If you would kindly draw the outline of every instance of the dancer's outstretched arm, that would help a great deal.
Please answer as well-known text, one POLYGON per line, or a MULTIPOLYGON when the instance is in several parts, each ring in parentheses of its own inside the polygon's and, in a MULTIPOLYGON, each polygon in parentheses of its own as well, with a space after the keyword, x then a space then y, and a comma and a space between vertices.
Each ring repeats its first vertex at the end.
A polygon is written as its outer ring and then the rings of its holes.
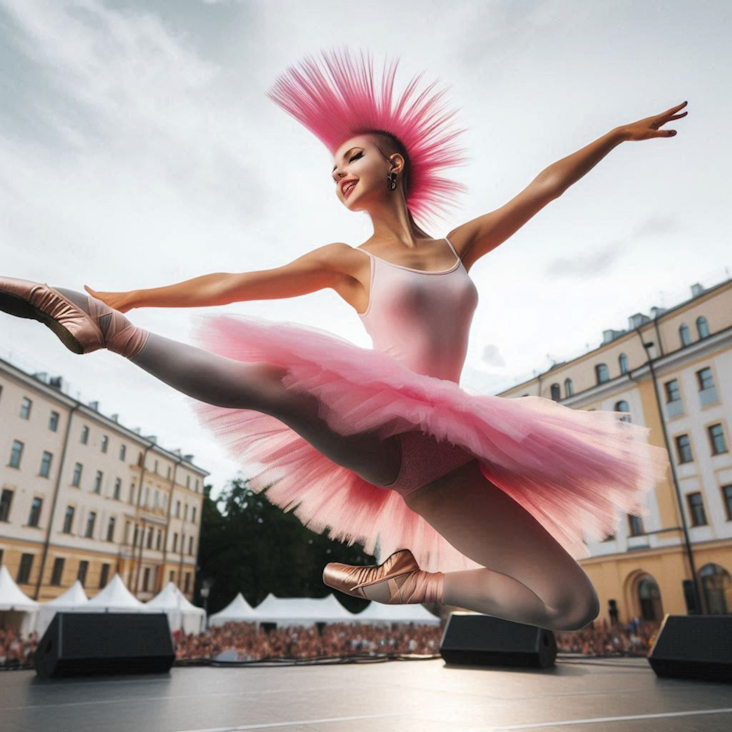
POLYGON ((85 285, 88 293, 123 313, 135 308, 146 307, 194 307, 217 306, 243 301, 292 298, 327 288, 337 289, 345 276, 342 267, 342 255, 345 248, 350 251, 350 247, 343 243, 331 243, 313 250, 285 265, 271 269, 240 273, 212 273, 168 286, 124 292, 106 292, 96 291, 85 285))
POLYGON ((688 113, 674 114, 688 103, 684 102, 664 112, 633 123, 617 127, 575 153, 560 160, 545 169, 519 194, 501 208, 476 218, 454 229, 449 235, 458 252, 466 269, 470 268, 477 260, 505 241, 545 206, 560 195, 588 172, 613 149, 622 142, 674 136, 677 131, 658 129, 666 123, 684 116, 688 113))

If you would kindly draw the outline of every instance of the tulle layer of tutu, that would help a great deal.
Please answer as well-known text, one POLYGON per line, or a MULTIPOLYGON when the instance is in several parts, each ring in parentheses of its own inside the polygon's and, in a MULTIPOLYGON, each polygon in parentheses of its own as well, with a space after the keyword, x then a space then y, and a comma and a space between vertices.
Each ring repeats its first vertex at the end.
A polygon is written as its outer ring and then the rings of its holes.
MULTIPOLYGON (((286 322, 273 322, 248 315, 194 315, 193 338, 198 347, 243 362, 264 361, 288 368, 282 384, 295 392, 307 392, 319 398, 321 416, 335 432, 346 435, 374 429, 382 438, 409 431, 420 430, 464 448, 477 458, 483 475, 521 505, 577 560, 589 555, 585 540, 599 540, 615 531, 621 512, 648 516, 644 495, 665 477, 669 459, 664 448, 647 443, 649 428, 622 421, 622 412, 574 410, 542 397, 506 398, 469 391, 454 382, 416 373, 386 353, 359 347, 319 328, 286 322)), ((419 515, 409 509, 398 493, 373 485, 322 455, 296 432, 277 419, 255 411, 214 406, 187 397, 198 417, 241 468, 252 490, 265 493, 268 500, 293 515, 318 534, 329 528, 331 537, 349 543, 359 542, 373 555, 378 540, 382 558, 401 548, 409 548, 424 571, 452 571, 482 566, 457 550, 419 515)))

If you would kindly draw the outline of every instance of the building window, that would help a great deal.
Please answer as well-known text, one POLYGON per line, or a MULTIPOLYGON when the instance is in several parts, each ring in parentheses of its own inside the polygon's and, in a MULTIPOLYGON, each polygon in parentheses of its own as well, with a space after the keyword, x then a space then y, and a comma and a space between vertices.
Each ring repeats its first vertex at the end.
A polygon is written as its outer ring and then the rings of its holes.
POLYGON ((696 321, 697 331, 700 339, 708 337, 710 333, 707 321, 704 316, 699 316, 696 321))
POLYGON ((82 586, 85 586, 89 563, 85 560, 81 560, 78 567, 77 578, 80 582, 82 586))
POLYGON ((21 459, 24 443, 17 440, 14 440, 12 445, 10 461, 8 465, 10 467, 20 468, 21 459))
POLYGON ((162 531, 158 529, 157 533, 156 544, 156 550, 160 551, 161 550, 162 542, 162 531))
POLYGON ((187 503, 184 506, 184 521, 187 521, 188 519, 188 509, 189 507, 187 503))
POLYGON ((154 532, 152 527, 148 527, 147 540, 147 547, 148 549, 152 549, 153 543, 153 536, 154 532))
POLYGON ((129 503, 130 505, 134 505, 135 493, 135 487, 136 487, 134 483, 130 483, 129 494, 129 503))
POLYGON ((621 374, 627 374, 629 370, 628 365, 628 360, 627 355, 623 353, 619 357, 619 365, 621 374))
POLYGON ((176 518, 180 518, 180 513, 181 503, 179 499, 177 502, 176 500, 176 510, 175 514, 176 518))
POLYGON ((110 565, 106 563, 102 565, 100 575, 99 588, 102 589, 107 585, 108 581, 110 565))
POLYGON ((177 532, 174 532, 173 536, 172 549, 173 552, 177 552, 178 534, 177 532))
POLYGON ((190 536, 189 539, 189 552, 188 550, 189 555, 193 555, 193 536, 190 536))
POLYGON ((122 444, 120 447, 119 458, 123 462, 126 458, 126 445, 122 444))
POLYGON ((691 342, 690 330, 687 324, 682 324, 679 329, 679 334, 682 347, 689 346, 691 342))
POLYGON ((7 489, 3 489, 0 495, 0 521, 7 522, 9 521, 10 512, 13 496, 13 491, 7 489))
POLYGON ((692 462, 693 460, 690 444, 690 440, 687 434, 676 436, 676 445, 678 460, 680 464, 692 462))
POLYGON ((169 575, 169 581, 174 583, 175 581, 175 572, 174 570, 170 570, 169 575))
POLYGON ((709 435, 712 447, 712 454, 716 455, 728 452, 725 441, 721 423, 711 425, 708 429, 709 435))
POLYGON ((630 514, 628 515, 629 525, 629 530, 630 536, 638 536, 644 534, 645 532, 643 524, 641 517, 634 515, 630 514))
POLYGON ((55 411, 51 411, 49 419, 48 429, 55 432, 57 431, 60 417, 59 413, 55 411))
POLYGON ((103 472, 99 470, 96 473, 95 482, 93 492, 99 494, 101 493, 102 482, 103 478, 103 472))
POLYGON ((43 499, 39 497, 34 497, 32 503, 29 516, 28 525, 32 527, 38 527, 42 507, 43 499))
POLYGON ((195 492, 198 493, 199 491, 199 479, 196 479, 195 484, 195 492))
POLYGON ((89 434, 89 427, 85 425, 82 429, 81 438, 81 440, 80 440, 82 444, 88 444, 89 434))
POLYGON ((171 466, 167 466, 167 479, 170 479, 171 475, 171 466))
POLYGON ((65 561, 64 558, 58 557, 54 559, 50 584, 53 586, 60 586, 62 583, 62 579, 65 561))
POLYGON ((191 574, 190 572, 186 572, 185 574, 184 591, 186 594, 190 592, 190 588, 191 574))
POLYGON ((193 507, 192 510, 192 522, 195 523, 196 521, 196 507, 193 507))
POLYGON ((706 525, 707 523, 701 493, 699 492, 687 494, 687 498, 691 519, 692 526, 706 525))
POLYGON ((121 492, 122 478, 116 478, 114 487, 114 491, 113 496, 114 500, 120 500, 121 496, 121 492))
POLYGON ((732 484, 726 485, 722 488, 724 499, 727 516, 727 520, 732 520, 732 484))
POLYGON ((186 478, 186 488, 190 489, 190 475, 187 475, 186 478))
POLYGON ((627 401, 623 400, 617 402, 615 406, 615 411, 624 413, 624 417, 621 417, 621 421, 628 422, 633 422, 629 413, 630 409, 627 401))
POLYGON ((50 470, 53 454, 44 450, 40 470, 39 476, 48 478, 50 474, 50 470))
POLYGON ((34 554, 22 554, 18 572, 16 580, 18 584, 29 584, 32 567, 34 558, 34 554))
POLYGON ((103 435, 102 437, 101 446, 101 452, 103 453, 107 453, 109 441, 109 437, 107 435, 103 435))
POLYGON ((596 383, 598 384, 606 382, 610 380, 609 370, 606 364, 602 363, 595 366, 596 378, 596 383))
POLYGON ((124 536, 123 542, 126 546, 129 542, 130 538, 130 529, 131 523, 128 519, 125 523, 124 536))
POLYGON ((107 534, 106 538, 108 542, 114 542, 114 534, 116 521, 116 517, 110 517, 108 525, 107 534))
POLYGON ((149 591, 150 581, 150 567, 145 567, 143 573, 143 591, 149 591))
POLYGON ((64 518, 63 533, 67 534, 71 534, 72 529, 72 525, 75 512, 75 508, 69 505, 66 510, 64 518))
POLYGON ((77 462, 75 465, 73 477, 72 482, 72 487, 80 487, 83 467, 82 464, 77 462))
POLYGON ((154 462, 154 472, 155 474, 159 474, 159 461, 156 459, 154 462))
POLYGON ((30 414, 32 405, 32 400, 26 397, 23 397, 20 413, 20 417, 27 420, 30 418, 30 414))
POLYGON ((681 400, 679 385, 677 378, 672 380, 664 384, 666 392, 666 402, 668 403, 681 400))
POLYGON ((85 538, 92 538, 94 530, 96 516, 96 512, 89 512, 87 519, 85 534, 85 538))

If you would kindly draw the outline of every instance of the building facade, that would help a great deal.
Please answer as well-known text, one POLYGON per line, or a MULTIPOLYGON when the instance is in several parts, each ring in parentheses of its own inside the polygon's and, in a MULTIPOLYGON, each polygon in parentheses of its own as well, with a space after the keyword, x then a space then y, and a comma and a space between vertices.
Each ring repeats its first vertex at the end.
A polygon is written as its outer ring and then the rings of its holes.
POLYGON ((730 451, 730 412, 732 404, 732 282, 728 281, 705 291, 699 284, 692 286, 692 298, 670 309, 653 308, 651 317, 640 313, 630 317, 628 331, 606 331, 601 346, 571 361, 555 364, 549 371, 499 394, 508 398, 536 394, 575 409, 627 412, 625 419, 650 428, 649 442, 666 448, 672 465, 666 479, 646 495, 647 516, 622 516, 616 534, 599 541, 586 541, 591 556, 579 562, 594 584, 601 599, 601 617, 625 623, 634 618, 662 620, 664 613, 732 613, 732 455, 730 451))
POLYGON ((46 373, 31 375, 0 358, 0 560, 27 595, 43 602, 62 594, 79 578, 89 596, 95 595, 117 572, 140 601, 152 598, 170 579, 190 599, 193 595, 203 499, 203 480, 210 474, 193 464, 193 456, 163 449, 155 436, 146 437, 117 423, 117 414, 108 417, 98 412, 98 401, 85 405, 63 392, 61 377, 48 378, 46 373))

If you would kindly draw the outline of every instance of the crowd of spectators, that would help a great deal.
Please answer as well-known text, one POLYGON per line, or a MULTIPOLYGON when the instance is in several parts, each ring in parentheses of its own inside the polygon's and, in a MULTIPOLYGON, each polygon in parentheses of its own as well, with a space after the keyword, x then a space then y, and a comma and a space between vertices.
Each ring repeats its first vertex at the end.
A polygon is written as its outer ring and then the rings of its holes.
POLYGON ((39 639, 37 633, 33 632, 26 637, 22 637, 20 633, 17 629, 11 628, 4 629, 0 628, 0 668, 8 668, 28 666, 32 663, 32 655, 37 647, 39 639))
POLYGON ((250 661, 276 657, 309 658, 354 655, 411 654, 430 655, 437 653, 442 632, 442 627, 408 624, 390 626, 343 623, 330 623, 322 626, 322 633, 317 626, 307 627, 295 626, 266 629, 253 623, 228 623, 212 629, 201 635, 187 635, 179 634, 176 638, 176 655, 179 660, 211 659, 226 651, 234 651, 238 661, 250 661))
POLYGON ((660 621, 642 621, 635 619, 627 625, 611 625, 605 620, 577 631, 555 631, 558 650, 562 652, 594 656, 645 656, 652 646, 657 632, 660 627, 660 621))
MULTIPOLYGON (((306 628, 296 626, 271 629, 259 628, 253 623, 230 623, 213 628, 201 635, 176 635, 176 655, 178 660, 214 659, 223 652, 233 652, 237 661, 249 661, 278 657, 305 658, 395 654, 437 655, 445 623, 438 626, 408 625, 365 625, 346 623, 332 623, 324 626, 321 633, 317 626, 306 628)), ((643 622, 636 620, 627 625, 609 625, 605 620, 578 631, 556 631, 555 635, 559 652, 576 653, 593 656, 645 656, 650 648, 660 623, 656 621, 643 622)))
MULTIPOLYGON (((394 654, 438 655, 444 622, 434 626, 409 624, 375 625, 336 623, 309 627, 293 626, 277 628, 246 623, 230 623, 212 628, 201 635, 174 633, 177 661, 189 661, 214 659, 227 650, 229 660, 254 661, 269 658, 306 658, 339 657, 358 655, 375 656, 394 654)), ((607 621, 597 622, 579 631, 555 631, 558 652, 573 653, 591 656, 646 656, 653 643, 661 622, 634 620, 628 625, 610 625, 607 621)), ((35 632, 24 638, 14 629, 0 629, 0 668, 30 667, 39 639, 35 632)))

